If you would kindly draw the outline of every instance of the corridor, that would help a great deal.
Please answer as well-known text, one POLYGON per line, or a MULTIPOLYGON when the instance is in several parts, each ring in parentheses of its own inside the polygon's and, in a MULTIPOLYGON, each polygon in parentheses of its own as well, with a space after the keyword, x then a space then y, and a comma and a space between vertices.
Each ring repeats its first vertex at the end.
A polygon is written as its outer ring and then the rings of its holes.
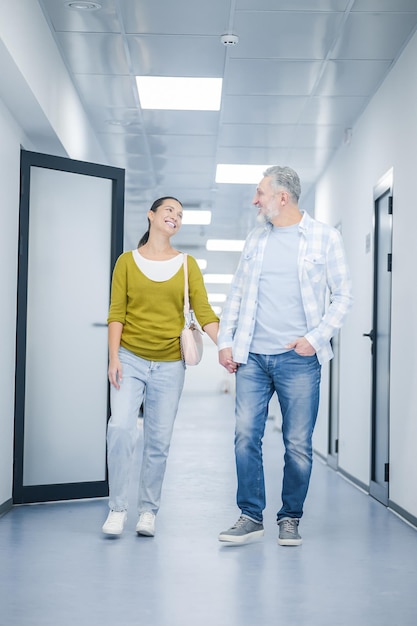
MULTIPOLYGON (((299 547, 278 547, 275 516, 279 503, 283 451, 280 435, 272 419, 268 420, 264 451, 268 506, 264 515, 265 535, 261 542, 240 546, 228 546, 217 542, 217 534, 231 525, 239 515, 235 502, 235 480, 233 450, 233 399, 231 393, 202 397, 186 393, 182 399, 171 449, 155 538, 135 536, 135 508, 136 484, 131 485, 131 507, 124 535, 114 539, 101 535, 101 526, 107 514, 107 500, 78 501, 16 507, 0 519, 0 626, 284 626, 414 626, 417 622, 417 531, 315 457, 311 485, 300 530, 304 543, 299 547)), ((141 442, 139 427, 138 454, 141 442)))

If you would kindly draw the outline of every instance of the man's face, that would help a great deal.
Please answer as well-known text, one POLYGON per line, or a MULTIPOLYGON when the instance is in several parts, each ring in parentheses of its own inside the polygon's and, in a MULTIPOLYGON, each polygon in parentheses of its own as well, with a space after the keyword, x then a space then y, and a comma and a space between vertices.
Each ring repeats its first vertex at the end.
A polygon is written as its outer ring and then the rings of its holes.
POLYGON ((270 221, 279 215, 279 193, 273 189, 271 182, 272 182, 270 177, 264 177, 257 187, 253 200, 253 204, 258 207, 258 221, 263 222, 270 221))

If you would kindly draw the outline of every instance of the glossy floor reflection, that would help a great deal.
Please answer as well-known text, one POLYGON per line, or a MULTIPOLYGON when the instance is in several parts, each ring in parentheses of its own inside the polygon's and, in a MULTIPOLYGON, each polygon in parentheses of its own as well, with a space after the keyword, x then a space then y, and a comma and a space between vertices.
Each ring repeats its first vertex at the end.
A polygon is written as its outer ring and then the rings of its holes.
POLYGON ((17 507, 0 519, 0 624, 6 626, 247 626, 286 624, 293 626, 414 626, 417 622, 417 531, 316 459, 308 499, 300 529, 304 542, 300 548, 278 547, 275 517, 279 502, 283 445, 271 419, 268 423, 264 446, 268 504, 265 514, 265 536, 260 543, 231 547, 217 542, 217 534, 236 520, 233 444, 233 398, 225 394, 204 398, 189 395, 183 396, 171 450, 155 538, 136 537, 136 483, 131 486, 131 507, 124 535, 116 539, 105 538, 99 531, 107 513, 107 500, 82 501, 17 507))

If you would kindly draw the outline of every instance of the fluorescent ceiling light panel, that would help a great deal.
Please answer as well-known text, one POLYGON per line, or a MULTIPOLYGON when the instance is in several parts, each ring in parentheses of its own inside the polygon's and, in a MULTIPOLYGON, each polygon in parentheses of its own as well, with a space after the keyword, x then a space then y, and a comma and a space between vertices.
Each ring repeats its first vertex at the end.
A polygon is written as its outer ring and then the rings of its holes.
POLYGON ((224 240, 209 239, 206 243, 206 249, 209 251, 239 252, 243 250, 244 240, 228 240, 224 239, 224 240))
POLYGON ((208 293, 208 299, 210 303, 213 302, 225 302, 226 298, 226 294, 218 293, 208 293))
POLYGON ((221 102, 222 78, 180 77, 137 76, 136 81, 141 107, 143 109, 174 110, 198 110, 219 111, 221 102))
POLYGON ((211 218, 212 214, 210 210, 194 210, 184 209, 183 213, 182 224, 185 225, 209 225, 211 222, 211 218))
POLYGON ((233 278, 233 274, 205 274, 204 277, 204 282, 207 284, 229 284, 231 283, 233 278))
POLYGON ((205 259, 196 259, 198 265, 200 269, 201 270, 205 270, 207 267, 207 260, 205 259))
POLYGON ((263 172, 270 166, 266 165, 256 165, 234 164, 218 164, 216 170, 216 183, 239 184, 257 184, 263 177, 263 172))

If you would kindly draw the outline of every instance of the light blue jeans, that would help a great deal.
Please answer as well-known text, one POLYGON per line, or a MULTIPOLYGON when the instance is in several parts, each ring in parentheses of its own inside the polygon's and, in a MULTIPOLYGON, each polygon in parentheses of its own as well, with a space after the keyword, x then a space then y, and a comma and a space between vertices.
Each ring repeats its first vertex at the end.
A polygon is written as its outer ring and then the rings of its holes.
POLYGON ((137 422, 140 406, 144 400, 143 433, 143 454, 139 479, 138 500, 138 512, 151 511, 156 514, 160 505, 161 492, 175 419, 184 382, 185 368, 182 360, 170 362, 155 362, 146 360, 121 347, 119 351, 119 356, 122 367, 122 380, 119 391, 111 386, 110 396, 111 416, 108 424, 107 437, 107 452, 109 483, 109 509, 122 512, 128 508, 128 490, 134 449, 137 439, 137 422))
POLYGON ((312 436, 318 410, 321 367, 316 356, 302 357, 292 350, 279 355, 263 355, 250 353, 247 364, 240 365, 236 374, 236 418, 235 449, 238 484, 237 495, 237 503, 242 512, 257 521, 262 521, 266 503, 263 465, 262 444, 268 412, 268 403, 276 390, 282 414, 282 432, 285 449, 282 491, 282 507, 277 514, 277 519, 302 517, 304 503, 308 489, 312 466, 312 436))

